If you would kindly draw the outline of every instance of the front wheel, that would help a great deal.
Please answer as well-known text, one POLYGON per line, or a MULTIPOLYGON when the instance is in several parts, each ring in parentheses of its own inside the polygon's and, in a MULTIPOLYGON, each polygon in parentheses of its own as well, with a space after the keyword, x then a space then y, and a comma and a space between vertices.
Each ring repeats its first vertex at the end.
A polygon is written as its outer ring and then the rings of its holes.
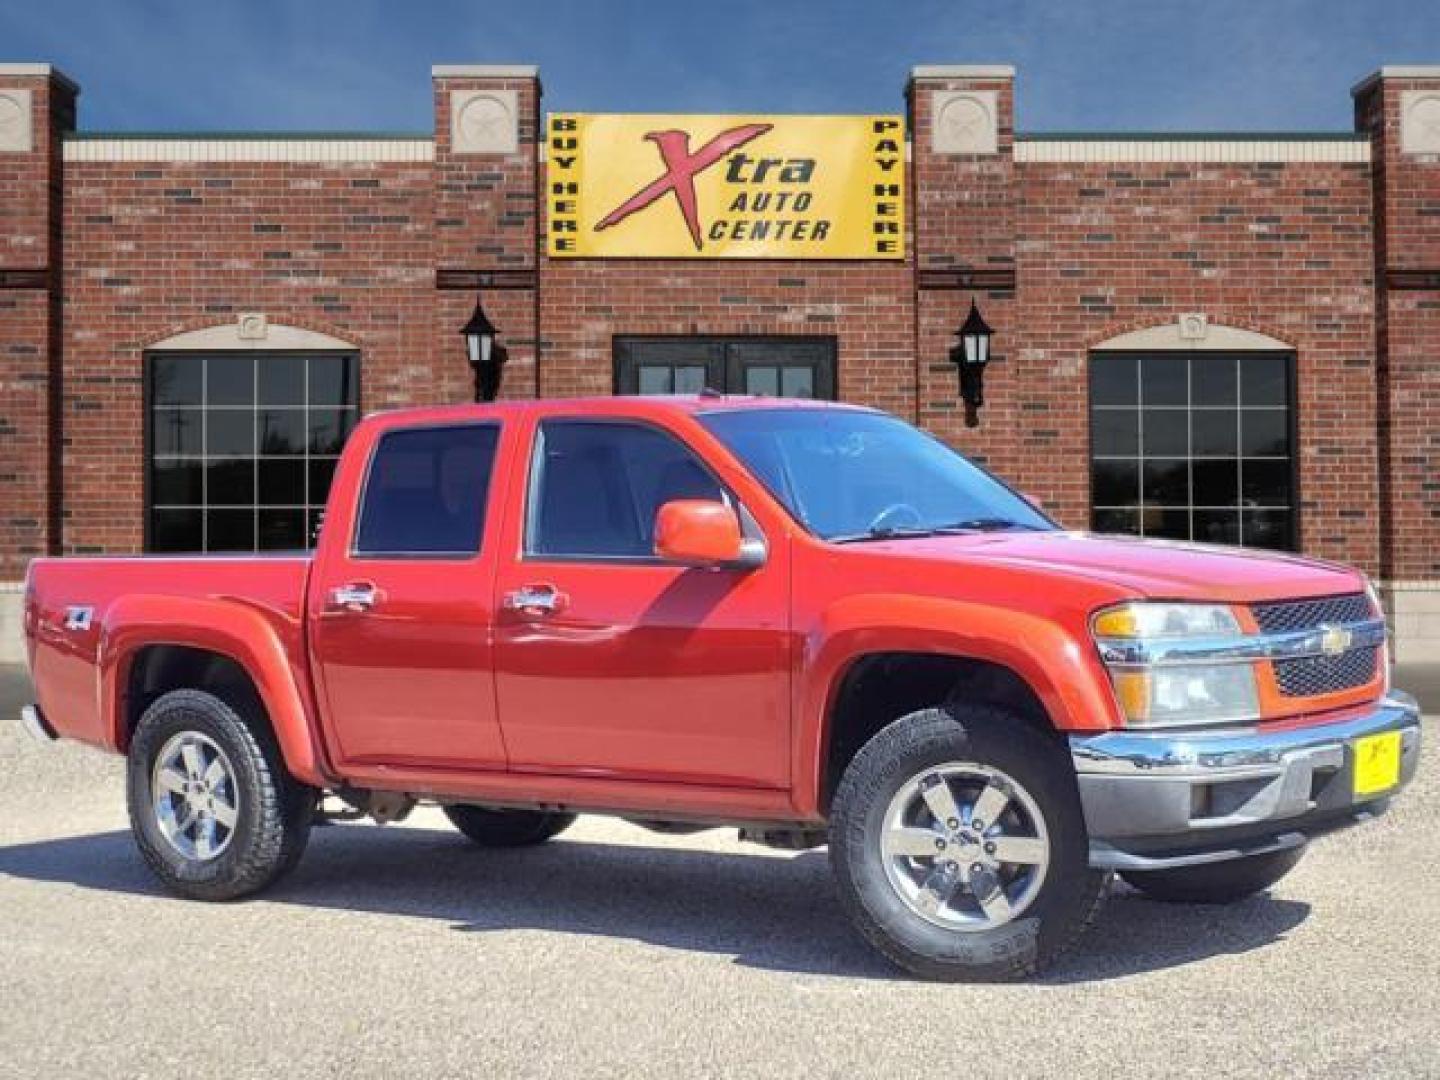
POLYGON ((289 776, 275 742, 263 725, 245 720, 230 705, 210 693, 178 689, 161 696, 144 711, 132 739, 127 760, 127 804, 136 843, 153 872, 170 890, 194 899, 228 900, 259 891, 293 868, 305 848, 317 793, 289 776))
POLYGON ((1163 870, 1121 872, 1121 878, 1150 898, 1163 901, 1211 904, 1227 904, 1247 898, 1275 884, 1300 862, 1305 850, 1304 844, 1288 849, 1195 866, 1163 870))
POLYGON ((849 765, 833 803, 831 819, 831 857, 844 906, 869 942, 900 967, 923 977, 945 981, 1003 979, 1032 973, 1051 963, 1095 917, 1109 877, 1088 868, 1088 845, 1075 780, 1064 747, 1002 709, 974 704, 920 711, 895 721, 872 738, 849 765))

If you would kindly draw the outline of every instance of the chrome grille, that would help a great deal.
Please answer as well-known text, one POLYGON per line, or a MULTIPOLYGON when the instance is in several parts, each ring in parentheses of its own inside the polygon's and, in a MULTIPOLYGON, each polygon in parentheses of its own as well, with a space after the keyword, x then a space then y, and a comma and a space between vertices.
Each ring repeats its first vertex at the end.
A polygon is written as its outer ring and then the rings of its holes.
MULTIPOLYGON (((1375 677, 1379 650, 1371 645, 1352 649, 1337 656, 1320 656, 1278 661, 1273 666, 1278 687, 1283 696, 1306 697, 1332 693, 1363 686, 1375 677)), ((1311 630, 1320 626, 1364 622, 1377 617, 1368 598, 1363 592, 1338 596, 1258 604, 1252 606, 1251 611, 1262 633, 1280 633, 1311 630)))
POLYGON ((1375 617, 1370 601, 1364 593, 1304 600, 1273 602, 1252 605, 1251 611, 1261 631, 1269 633, 1310 630, 1323 624, 1340 624, 1365 621, 1375 617))
POLYGON ((1280 691, 1284 696, 1305 697, 1336 692, 1365 685, 1375 677, 1379 648, 1364 647, 1351 650, 1338 656, 1322 656, 1280 661, 1274 664, 1275 677, 1280 691))

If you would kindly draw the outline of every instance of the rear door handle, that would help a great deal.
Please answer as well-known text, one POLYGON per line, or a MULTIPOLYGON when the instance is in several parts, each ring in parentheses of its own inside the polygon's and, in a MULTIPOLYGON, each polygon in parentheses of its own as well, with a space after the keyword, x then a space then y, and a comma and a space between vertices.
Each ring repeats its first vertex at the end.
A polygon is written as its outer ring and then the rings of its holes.
POLYGON ((381 594, 371 582, 353 582, 333 588, 329 595, 331 607, 353 612, 363 612, 372 609, 380 599, 381 594))
POLYGON ((504 601, 506 608, 530 616, 541 616, 553 614, 564 609, 568 605, 569 597, 552 585, 544 584, 525 585, 506 595, 504 601))

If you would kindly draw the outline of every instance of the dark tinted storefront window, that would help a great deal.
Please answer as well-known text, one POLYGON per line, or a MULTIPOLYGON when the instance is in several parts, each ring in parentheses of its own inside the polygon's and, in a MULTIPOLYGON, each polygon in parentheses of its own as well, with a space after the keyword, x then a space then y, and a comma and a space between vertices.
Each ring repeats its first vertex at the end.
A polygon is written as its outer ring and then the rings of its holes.
POLYGON ((341 447, 358 419, 358 364, 353 354, 157 354, 147 358, 148 438, 147 550, 158 552, 244 551, 302 549, 311 546, 341 447))
POLYGON ((695 394, 708 388, 722 393, 834 400, 837 394, 836 339, 815 337, 749 337, 727 338, 698 336, 684 337, 621 336, 615 338, 616 393, 627 395, 695 394))
POLYGON ((1293 355, 1282 353, 1206 353, 1184 354, 1100 353, 1090 357, 1092 528, 1102 531, 1281 549, 1295 548, 1294 448, 1291 442, 1293 390, 1293 355))

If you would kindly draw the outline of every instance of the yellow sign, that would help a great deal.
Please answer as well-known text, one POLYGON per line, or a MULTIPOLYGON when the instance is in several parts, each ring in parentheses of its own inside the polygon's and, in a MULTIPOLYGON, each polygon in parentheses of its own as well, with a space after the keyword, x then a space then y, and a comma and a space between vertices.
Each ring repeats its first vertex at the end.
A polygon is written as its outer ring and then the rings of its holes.
POLYGON ((1389 732, 1357 739, 1353 747, 1354 761, 1353 787, 1356 797, 1375 794, 1395 786, 1399 781, 1402 747, 1402 737, 1400 732, 1389 732))
POLYGON ((787 259, 904 259, 904 126, 900 116, 711 116, 552 114, 547 125, 548 250, 551 257, 762 258, 787 259))

